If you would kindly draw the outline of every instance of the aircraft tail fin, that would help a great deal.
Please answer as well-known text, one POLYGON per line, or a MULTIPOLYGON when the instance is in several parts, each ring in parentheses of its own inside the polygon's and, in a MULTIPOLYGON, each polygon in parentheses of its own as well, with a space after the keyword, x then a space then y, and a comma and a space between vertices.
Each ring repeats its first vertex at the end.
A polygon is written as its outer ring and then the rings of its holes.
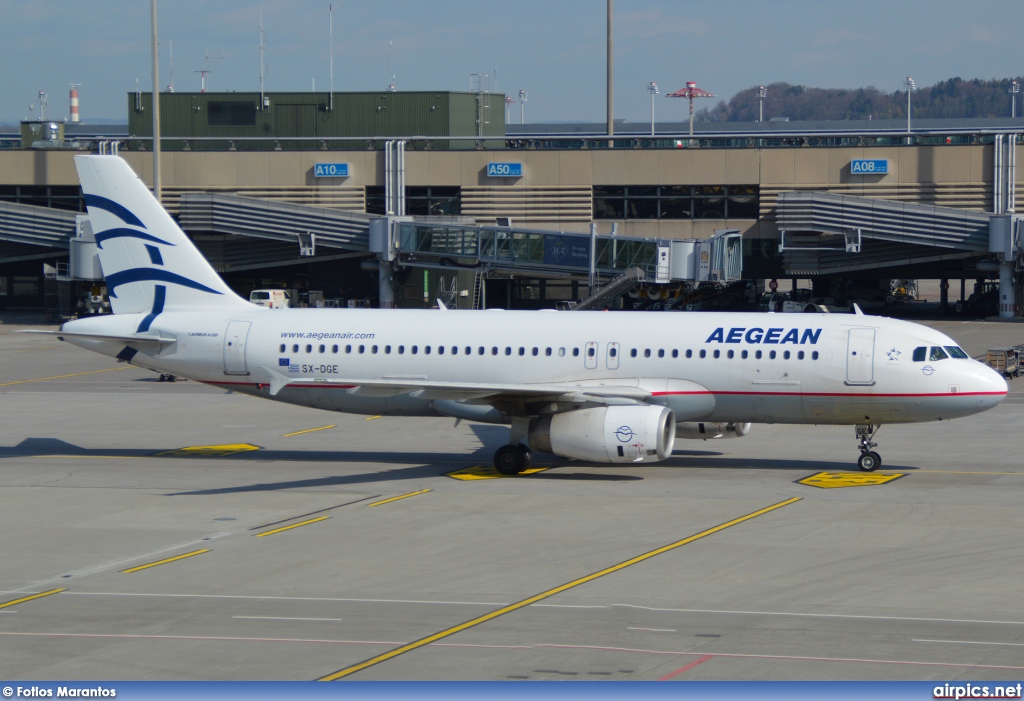
POLYGON ((149 318, 165 311, 253 307, 231 290, 124 160, 117 156, 75 156, 75 162, 99 252, 100 262, 106 281, 112 309, 115 314, 149 313, 149 318))

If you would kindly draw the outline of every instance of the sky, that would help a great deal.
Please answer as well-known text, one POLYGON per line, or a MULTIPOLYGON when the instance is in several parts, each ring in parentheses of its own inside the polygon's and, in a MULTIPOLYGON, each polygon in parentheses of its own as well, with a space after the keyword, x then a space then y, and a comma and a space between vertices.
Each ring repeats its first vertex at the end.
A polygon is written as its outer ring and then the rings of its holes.
MULTIPOLYGON (((200 90, 200 69, 209 69, 207 91, 259 90, 259 21, 264 18, 266 91, 327 91, 330 81, 328 5, 333 4, 334 91, 383 90, 389 83, 389 40, 392 45, 397 90, 469 90, 472 74, 497 75, 497 91, 513 95, 526 89, 525 121, 605 121, 606 0, 316 0, 159 0, 160 86, 171 85, 170 54, 173 50, 173 86, 178 93, 200 90)), ((684 121, 687 101, 663 98, 691 81, 725 99, 746 88, 780 81, 814 87, 900 89, 906 76, 913 76, 919 88, 952 77, 991 79, 1024 75, 1019 31, 1024 15, 1022 0, 701 0, 614 0, 614 116, 639 123, 650 119, 651 99, 645 88, 653 80, 661 89, 654 106, 657 121, 684 121)), ((37 96, 40 89, 48 94, 47 118, 68 117, 68 83, 79 83, 82 121, 127 121, 127 92, 151 89, 150 4, 147 0, 0 0, 0 124, 38 116, 37 96)), ((510 122, 520 121, 520 105, 512 105, 510 122)))

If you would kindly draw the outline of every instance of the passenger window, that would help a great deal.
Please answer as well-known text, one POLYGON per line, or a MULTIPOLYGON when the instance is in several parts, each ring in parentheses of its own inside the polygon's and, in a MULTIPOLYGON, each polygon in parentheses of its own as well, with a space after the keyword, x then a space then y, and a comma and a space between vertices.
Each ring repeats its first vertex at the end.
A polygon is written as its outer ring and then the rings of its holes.
POLYGON ((496 347, 492 347, 491 352, 492 355, 497 355, 498 353, 498 348, 496 347))
POLYGON ((913 362, 924 362, 926 359, 927 351, 927 347, 916 347, 913 352, 913 362))
POLYGON ((730 359, 733 359, 734 357, 734 352, 733 350, 729 350, 727 353, 727 357, 730 359))
POLYGON ((704 358, 706 357, 706 351, 705 349, 701 349, 699 353, 699 357, 703 359, 704 358))
POLYGON ((784 351, 783 358, 787 360, 790 359, 791 355, 790 351, 789 350, 785 350, 787 351, 784 351))
POLYGON ((547 347, 545 353, 546 356, 551 356, 552 354, 552 349, 551 347, 547 347))
POLYGON ((280 347, 280 351, 278 352, 284 353, 286 350, 286 346, 285 344, 281 344, 280 347))
POLYGON ((817 360, 819 356, 819 355, 818 351, 813 351, 812 354, 812 360, 817 360))
POLYGON ((715 359, 718 359, 720 356, 720 350, 716 349, 713 353, 715 359))
POLYGON ((757 350, 755 353, 755 358, 758 359, 762 359, 762 355, 763 355, 761 350, 757 350))
POLYGON ((671 357, 674 358, 678 358, 678 349, 673 349, 672 352, 671 357))
POLYGON ((691 349, 687 349, 686 352, 686 358, 692 358, 692 351, 691 349))
POLYGON ((415 354, 414 355, 418 353, 418 345, 412 345, 410 349, 411 354, 415 354))
POLYGON ((345 352, 346 354, 350 354, 352 351, 352 346, 350 345, 346 345, 345 348, 345 352))
POLYGON ((443 355, 444 353, 444 346, 439 346, 438 349, 438 353, 439 355, 443 355))
POLYGON ((398 348, 398 354, 404 354, 405 347, 403 346, 405 345, 399 345, 398 348))
POLYGON ((617 355, 617 348, 613 347, 609 349, 609 353, 610 357, 615 358, 617 355))
POLYGON ((941 347, 931 347, 929 357, 929 361, 938 361, 944 359, 948 357, 941 347))
POLYGON ((299 346, 298 344, 294 344, 293 347, 293 352, 299 352, 299 346))
POLYGON ((478 347, 478 354, 481 355, 485 354, 485 349, 483 346, 479 346, 481 347, 478 347))
POLYGON ((587 356, 590 357, 594 357, 596 352, 595 348, 591 347, 587 349, 587 356))
POLYGON ((428 356, 431 352, 431 346, 427 345, 429 346, 425 346, 424 350, 425 354, 428 354, 428 356))
POLYGON ((537 347, 533 347, 532 350, 532 355, 534 356, 538 356, 539 354, 539 350, 537 347))
POLYGON ((578 357, 580 352, 579 349, 580 348, 574 348, 573 347, 572 352, 573 357, 578 357))
POLYGON ((803 360, 805 356, 804 350, 803 352, 802 350, 798 352, 798 356, 797 356, 799 360, 803 360))
POLYGON ((511 347, 506 347, 505 350, 505 354, 506 356, 510 356, 512 351, 511 347))
POLYGON ((747 350, 743 350, 741 353, 741 358, 743 359, 747 359, 748 357, 748 352, 747 350))
POLYGON ((771 359, 775 359, 776 357, 776 352, 775 350, 771 350, 769 354, 769 358, 771 359))
POLYGON ((336 345, 332 345, 332 353, 337 354, 339 349, 338 345, 334 344, 336 345))
POLYGON ((954 346, 949 346, 944 347, 952 358, 963 359, 967 359, 969 358, 968 354, 958 347, 954 346))
POLYGON ((565 355, 565 348, 561 346, 558 350, 558 356, 560 357, 564 357, 565 355))
POLYGON ((384 352, 385 350, 385 354, 390 354, 391 352, 391 346, 389 345, 385 345, 384 352))
POLYGON ((305 349, 306 353, 312 353, 312 346, 311 344, 307 344, 305 349))
POLYGON ((377 345, 373 345, 371 348, 371 352, 374 354, 377 354, 378 350, 378 346, 377 345))
POLYGON ((644 353, 644 357, 647 358, 651 357, 651 353, 650 349, 645 349, 644 353))
POLYGON ((458 353, 458 348, 457 346, 453 346, 451 349, 451 354, 453 355, 457 355, 458 353))
POLYGON ((525 348, 523 347, 519 347, 518 352, 519 356, 524 356, 525 354, 525 348))
POLYGON ((633 348, 635 349, 631 349, 630 356, 634 358, 637 357, 637 349, 633 348))
POLYGON ((658 357, 663 359, 665 354, 663 349, 659 349, 658 352, 658 357))
POLYGON ((324 353, 326 349, 326 348, 324 344, 320 344, 322 345, 319 345, 319 351, 320 353, 324 353))

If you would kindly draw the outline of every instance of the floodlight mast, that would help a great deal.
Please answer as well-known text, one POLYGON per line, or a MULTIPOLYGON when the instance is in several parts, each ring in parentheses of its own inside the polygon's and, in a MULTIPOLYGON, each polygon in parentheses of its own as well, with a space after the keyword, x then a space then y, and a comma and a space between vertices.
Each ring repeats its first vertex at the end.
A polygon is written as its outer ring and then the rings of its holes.
POLYGON ((907 92, 907 132, 911 132, 911 92, 916 89, 916 85, 914 79, 908 75, 904 81, 903 85, 907 92))
POLYGON ((762 123, 764 121, 763 116, 763 102, 767 95, 767 87, 763 85, 758 87, 759 111, 759 123, 762 123))
POLYGON ((1008 92, 1009 92, 1011 99, 1011 118, 1014 119, 1016 118, 1015 109, 1016 100, 1016 96, 1020 91, 1020 85, 1017 80, 1012 81, 1008 92))
POLYGON ((659 89, 657 85, 653 80, 647 84, 647 92, 651 97, 651 135, 655 136, 655 116, 654 97, 659 94, 659 89))

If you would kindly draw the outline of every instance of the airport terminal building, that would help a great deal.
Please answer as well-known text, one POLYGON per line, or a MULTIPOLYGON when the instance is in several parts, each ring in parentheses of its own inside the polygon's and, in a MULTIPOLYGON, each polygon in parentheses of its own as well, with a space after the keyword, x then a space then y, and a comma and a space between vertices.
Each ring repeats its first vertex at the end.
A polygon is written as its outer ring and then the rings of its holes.
MULTIPOLYGON (((701 124, 692 139, 683 125, 660 125, 652 138, 648 125, 619 123, 611 140, 594 125, 506 125, 504 96, 490 93, 378 93, 161 93, 162 203, 239 293, 270 287, 292 288, 311 303, 382 303, 381 285, 390 284, 394 306, 431 306, 441 296, 456 307, 542 307, 587 296, 588 289, 634 267, 647 274, 639 284, 689 290, 742 279, 789 289, 789 279, 811 279, 824 297, 853 287, 885 298, 891 278, 947 279, 950 303, 971 293, 980 279, 1002 279, 999 311, 1020 314, 1021 238, 1015 159, 1024 120, 931 121, 907 126, 880 122, 701 124), (675 272, 663 259, 694 252, 672 242, 705 241, 727 233, 743 243, 726 251, 728 274, 675 272)), ((99 286, 68 261, 76 239, 89 236, 75 220, 84 209, 73 162, 74 154, 115 149, 148 184, 153 175, 150 95, 130 93, 127 126, 98 132, 63 124, 59 139, 35 139, 29 122, 20 133, 0 137, 0 303, 10 308, 43 308, 48 292, 70 298, 99 286)))

